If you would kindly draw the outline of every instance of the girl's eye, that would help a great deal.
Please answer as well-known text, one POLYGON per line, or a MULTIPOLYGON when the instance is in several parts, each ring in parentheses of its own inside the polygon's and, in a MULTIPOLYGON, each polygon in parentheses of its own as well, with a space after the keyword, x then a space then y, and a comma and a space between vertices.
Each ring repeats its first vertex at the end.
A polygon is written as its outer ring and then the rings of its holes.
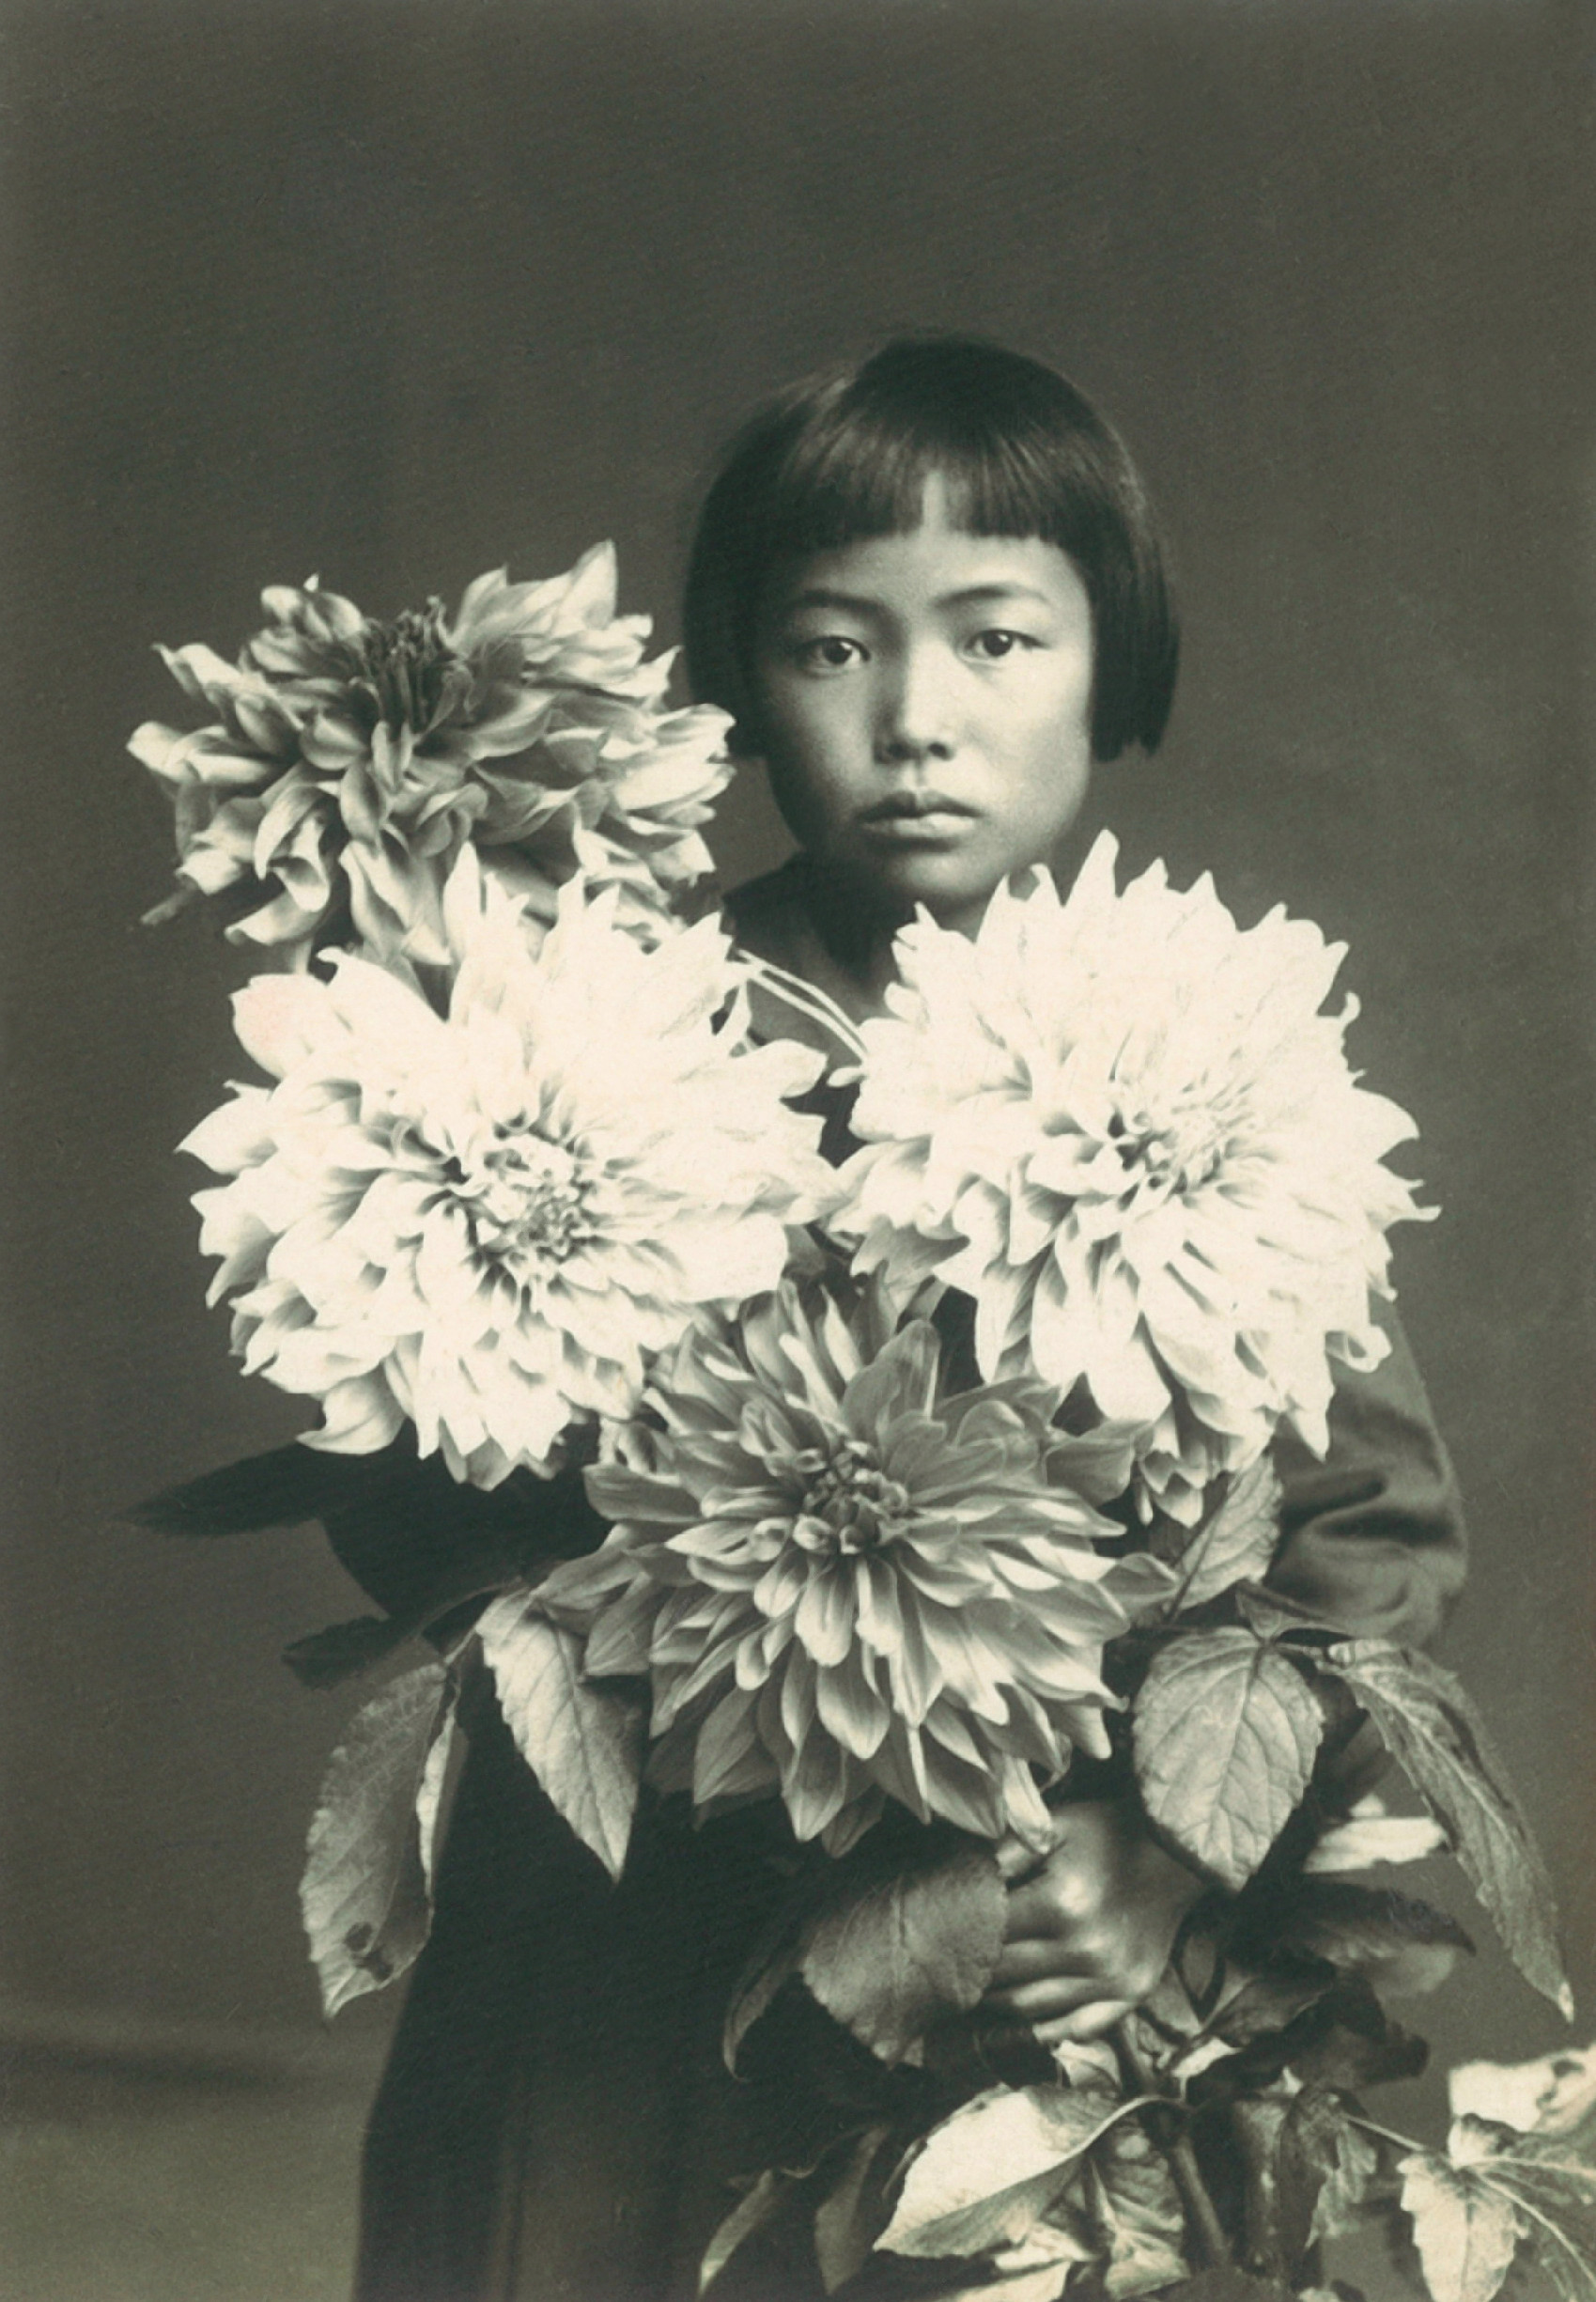
POLYGON ((864 658, 864 651, 860 642, 836 634, 828 634, 798 642, 794 651, 796 659, 803 668, 825 673, 844 670, 864 658))
POLYGON ((1029 635, 1013 630, 999 628, 982 631, 974 635, 969 645, 975 654, 986 661, 999 661, 1019 650, 1038 645, 1029 635))

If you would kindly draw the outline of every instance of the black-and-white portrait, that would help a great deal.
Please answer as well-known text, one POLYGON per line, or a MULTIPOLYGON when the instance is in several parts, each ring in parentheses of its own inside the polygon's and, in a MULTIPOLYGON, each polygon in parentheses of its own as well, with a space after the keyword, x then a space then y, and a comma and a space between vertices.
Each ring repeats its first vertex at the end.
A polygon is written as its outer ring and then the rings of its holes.
POLYGON ((8 332, 5 1191, 7 1900, 0 2288, 22 2302, 925 2302, 1596 2294, 1590 1329, 1591 10, 1548 0, 11 0, 0 22, 8 332))

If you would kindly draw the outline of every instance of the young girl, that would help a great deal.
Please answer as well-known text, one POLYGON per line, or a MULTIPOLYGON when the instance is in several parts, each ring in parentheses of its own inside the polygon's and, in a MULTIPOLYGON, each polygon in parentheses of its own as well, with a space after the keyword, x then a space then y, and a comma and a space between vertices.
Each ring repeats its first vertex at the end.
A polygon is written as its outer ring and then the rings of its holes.
MULTIPOLYGON (((891 344, 857 368, 798 386, 752 419, 708 495, 692 557, 685 610, 693 690, 732 711, 738 755, 763 764, 798 849, 788 863, 730 897, 728 911, 743 946, 815 984, 856 1019, 880 1012, 896 929, 923 902, 943 924, 972 933, 999 881, 1029 864, 1062 868, 1093 766, 1160 739, 1172 698, 1178 636, 1155 526, 1126 450, 1078 393, 1044 366, 981 342, 944 340, 891 344)), ((613 1889, 550 1809, 494 1713, 478 1719, 439 1879, 434 1936, 418 1968, 368 2136, 359 2302, 689 2302, 705 2240, 735 2201, 736 2172, 804 2160, 810 2111, 797 2084, 741 2085, 722 2066, 719 2033, 732 1986, 784 1881, 780 1815, 753 1809, 699 1830, 665 1801, 642 1821, 625 1878, 613 1889)), ((1463 1577, 1463 1536, 1449 1468, 1401 1337, 1374 1375, 1340 1374, 1325 1462, 1282 1439, 1274 1453, 1287 1493, 1273 1586, 1356 1633, 1427 1641, 1463 1577)), ((1087 1797, 1062 1810, 1059 1844, 1045 1864, 1012 1868, 1006 1948, 980 2017, 1053 2041, 1104 2030, 1154 1988, 1201 1881, 1150 1837, 1128 1804, 1087 1797)), ((721 2283, 725 2302, 809 2302, 822 2292, 813 2261, 788 2246, 746 2248, 721 2283)), ((846 1095, 827 1095, 829 1147, 846 1151, 846 1095)), ((771 1006, 770 1030, 801 1032, 801 1019, 771 1006)))

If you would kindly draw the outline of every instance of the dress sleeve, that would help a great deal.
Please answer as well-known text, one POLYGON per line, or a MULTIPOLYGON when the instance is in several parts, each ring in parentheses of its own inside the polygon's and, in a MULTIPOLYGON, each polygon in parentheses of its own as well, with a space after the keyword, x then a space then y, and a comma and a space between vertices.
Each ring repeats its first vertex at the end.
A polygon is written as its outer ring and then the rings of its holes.
POLYGON ((1282 1536, 1266 1581, 1283 1595, 1358 1636, 1380 1637, 1420 1647, 1433 1641, 1465 1577, 1466 1535, 1454 1474, 1400 1323, 1388 1313, 1381 1319, 1392 1340, 1387 1360, 1370 1373, 1338 1368, 1326 1457, 1321 1461, 1289 1432, 1277 1439, 1273 1456, 1283 1484, 1282 1536))

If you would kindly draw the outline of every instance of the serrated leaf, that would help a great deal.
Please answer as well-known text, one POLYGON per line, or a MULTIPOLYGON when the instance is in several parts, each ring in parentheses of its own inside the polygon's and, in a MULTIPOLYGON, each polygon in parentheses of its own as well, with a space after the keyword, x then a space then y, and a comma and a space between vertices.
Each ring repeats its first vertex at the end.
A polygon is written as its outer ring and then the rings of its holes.
POLYGON ((1248 1977, 1217 2008, 1207 2026, 1214 2035, 1235 2048, 1283 2031, 1306 2010, 1321 2002, 1337 1984, 1334 1969, 1321 1961, 1284 1961, 1248 1977))
POLYGON ((1401 2161, 1401 2204, 1413 2220, 1415 2240, 1433 2302, 1493 2302, 1507 2276, 1525 2227, 1511 2202, 1492 2187, 1433 2154, 1422 2152, 1401 2161))
POLYGON ((1596 2170, 1563 2139, 1533 2134, 1521 2135, 1465 2115, 1454 2123, 1448 2144, 1454 2167, 1464 2178, 1503 2195, 1526 2222, 1537 2262, 1564 2295, 1577 2302, 1591 2302, 1596 2295, 1596 2170))
POLYGON ((700 2296, 706 2293, 741 2247, 778 2213, 796 2185, 796 2178, 779 2170, 768 2170, 762 2173, 713 2232, 700 2263, 698 2284, 700 2296))
POLYGON ((1281 1483, 1267 1455, 1263 1455, 1237 1477, 1225 1495, 1194 1532, 1180 1555, 1170 1561, 1180 1579, 1165 1611, 1173 1614, 1201 1607, 1240 1582, 1261 1579, 1272 1563, 1279 1539, 1281 1483))
POLYGON ((972 2008, 985 1991, 1000 1952, 1007 1912, 1006 1894, 990 1847, 946 1828, 904 1834, 877 1825, 855 1848, 804 1878, 765 1928, 731 1996, 721 2044, 727 2066, 736 2073, 743 2042, 788 1982, 800 1975, 816 2001, 887 2061, 908 2059, 935 2022, 972 2008))
POLYGON ((1226 2100, 1272 2086, 1288 2068, 1303 2083, 1339 2092, 1354 2091, 1390 2078, 1412 2076, 1424 2067, 1428 2050, 1424 2042, 1393 2024, 1363 1977, 1350 1973, 1331 1976, 1333 1984, 1278 2030, 1266 2029, 1225 2060, 1186 2083, 1191 2101, 1226 2100))
POLYGON ((934 2023, 974 2007, 988 1986, 1001 1951, 1007 1916, 1007 1895, 990 1847, 969 1840, 948 1841, 930 1836, 911 1853, 883 1839, 875 1875, 869 1867, 876 1852, 866 1840, 858 1871, 833 1873, 829 1893, 806 1930, 797 1969, 817 2001, 888 2063, 905 2060, 934 2023))
POLYGON ((1427 1657, 1381 1641, 1357 1641, 1333 1645, 1324 1660, 1364 1710, 1449 1837, 1482 1905, 1525 1978, 1572 2019, 1573 2002, 1557 1947, 1555 1899, 1545 1865, 1520 1811, 1504 1765, 1472 1703, 1455 1677, 1427 1657))
POLYGON ((1415 1995, 1437 1986, 1450 1971, 1460 1953, 1473 1954, 1474 1945, 1464 1929, 1449 1913, 1389 1890, 1317 1878, 1301 1882, 1271 1930, 1273 1940, 1283 1950, 1308 1952, 1342 1969, 1364 1973, 1379 1990, 1395 1997, 1415 1995))
POLYGON ((430 1926, 432 1843, 454 1727, 456 1682, 442 1664, 429 1663, 395 1680, 355 1716, 331 1760, 310 1830, 300 1901, 327 2016, 359 1995, 382 1987, 408 1968, 425 1943, 430 1926))
POLYGON ((554 1807, 616 1879, 624 1867, 639 1795, 645 1741, 645 1719, 641 1695, 587 1681, 581 1671, 582 1641, 538 1613, 535 1594, 523 1590, 504 1595, 487 1610, 477 1627, 485 1657, 493 1674, 502 1712, 522 1754, 554 1807))
POLYGON ((1134 1703, 1134 1746, 1138 1778, 1148 1813, 1193 1859, 1235 1891, 1256 1872, 1305 1793, 1325 1724, 1319 1703, 1300 1671, 1286 1654, 1240 1627, 1190 1632, 1174 1638, 1155 1657, 1134 1703))
POLYGON ((1130 2302, 1130 2298, 1164 2286, 1186 2274, 1185 2214, 1170 2165, 1139 2124, 1130 2120, 1113 2128, 1091 2153, 1091 2213, 1100 2247, 1108 2258, 1099 2277, 1111 2302, 1130 2302))
POLYGON ((1280 2137, 1282 2217, 1287 2226, 1287 2245, 1295 2253, 1353 2228, 1359 2219, 1358 2210, 1380 2178, 1380 2153, 1374 2141, 1351 2117, 1340 2098, 1321 2088, 1306 2087, 1293 2098, 1280 2137))
POLYGON ((1101 2095, 1051 2087, 992 2090, 966 2105, 932 2131, 909 2167, 893 2217, 878 2243, 881 2248, 912 2257, 977 2256, 1025 2242, 1068 2183, 1078 2160, 1133 2105, 1117 2105, 1106 2110, 1101 2095))

